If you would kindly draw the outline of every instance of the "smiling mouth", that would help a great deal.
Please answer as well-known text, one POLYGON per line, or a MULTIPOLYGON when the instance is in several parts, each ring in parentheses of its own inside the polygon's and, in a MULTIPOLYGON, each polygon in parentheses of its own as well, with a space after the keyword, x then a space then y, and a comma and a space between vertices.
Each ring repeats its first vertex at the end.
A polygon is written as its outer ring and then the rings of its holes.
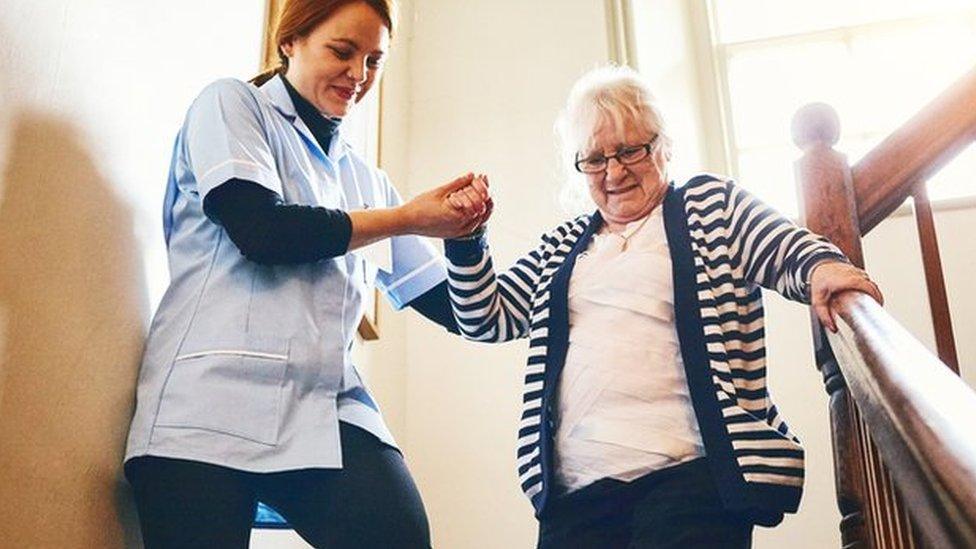
POLYGON ((638 186, 636 185, 632 185, 615 189, 607 189, 606 192, 607 195, 618 195, 623 194, 632 190, 638 186))
POLYGON ((338 96, 346 101, 348 101, 354 98, 356 94, 355 89, 350 88, 346 88, 334 86, 333 88, 335 92, 338 96))

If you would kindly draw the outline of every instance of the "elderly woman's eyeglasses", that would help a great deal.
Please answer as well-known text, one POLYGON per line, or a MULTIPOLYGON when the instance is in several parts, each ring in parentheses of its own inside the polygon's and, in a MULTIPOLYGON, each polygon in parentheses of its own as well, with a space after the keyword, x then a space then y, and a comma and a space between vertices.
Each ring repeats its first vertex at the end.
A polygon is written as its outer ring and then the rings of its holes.
POLYGON ((644 144, 632 146, 627 146, 620 149, 613 155, 605 156, 601 154, 597 154, 581 159, 578 152, 574 164, 577 171, 587 174, 592 174, 604 172, 608 169, 610 159, 616 159, 621 165, 630 165, 635 164, 647 158, 651 153, 657 142, 659 136, 655 136, 652 140, 644 144))

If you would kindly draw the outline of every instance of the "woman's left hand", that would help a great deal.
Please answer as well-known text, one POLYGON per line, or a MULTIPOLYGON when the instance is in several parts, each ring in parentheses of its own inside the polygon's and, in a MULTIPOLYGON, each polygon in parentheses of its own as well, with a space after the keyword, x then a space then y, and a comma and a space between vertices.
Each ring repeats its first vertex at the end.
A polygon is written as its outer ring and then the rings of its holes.
POLYGON ((844 291, 853 290, 865 293, 874 298, 879 304, 883 305, 884 299, 879 287, 870 279, 866 272, 850 264, 838 261, 827 261, 814 266, 811 276, 810 287, 811 304, 821 323, 833 332, 837 332, 835 314, 831 306, 831 299, 836 295, 844 291))

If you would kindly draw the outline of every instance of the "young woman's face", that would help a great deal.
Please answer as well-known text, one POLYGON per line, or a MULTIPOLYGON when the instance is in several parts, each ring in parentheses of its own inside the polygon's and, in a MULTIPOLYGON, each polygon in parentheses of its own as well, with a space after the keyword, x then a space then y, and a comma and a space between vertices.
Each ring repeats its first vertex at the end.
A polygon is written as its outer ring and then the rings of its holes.
POLYGON ((579 152, 581 158, 608 156, 653 142, 649 155, 636 163, 625 165, 616 159, 609 160, 606 171, 586 175, 591 197, 606 221, 619 224, 638 220, 650 213, 661 201, 667 186, 667 167, 670 153, 660 139, 643 129, 635 121, 627 120, 622 128, 618 128, 608 121, 604 121, 598 125, 593 135, 593 149, 579 152))
POLYGON ((299 93, 325 114, 336 117, 345 116, 353 105, 361 99, 379 77, 390 42, 390 32, 380 17, 367 3, 355 2, 342 7, 320 24, 307 36, 282 45, 282 49, 289 59, 286 77, 299 93))

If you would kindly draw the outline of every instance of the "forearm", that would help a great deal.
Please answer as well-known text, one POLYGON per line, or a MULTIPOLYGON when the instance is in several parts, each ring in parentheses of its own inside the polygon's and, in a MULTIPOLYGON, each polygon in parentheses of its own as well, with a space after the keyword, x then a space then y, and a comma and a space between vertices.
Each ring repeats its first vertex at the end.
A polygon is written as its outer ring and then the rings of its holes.
POLYGON ((352 226, 352 230, 348 248, 350 250, 357 249, 387 238, 411 233, 412 225, 408 211, 401 207, 366 210, 359 210, 348 212, 352 226))
POLYGON ((338 256, 387 238, 409 234, 445 235, 465 234, 484 221, 478 218, 468 219, 426 194, 426 201, 413 201, 401 206, 349 212, 317 206, 286 204, 279 194, 255 182, 241 179, 231 179, 209 191, 203 198, 203 210, 210 219, 224 228, 231 239, 245 257, 261 264, 276 265, 309 263, 338 256))
POLYGON ((409 306, 426 318, 443 327, 451 333, 460 334, 459 328, 454 316, 448 290, 448 283, 444 281, 408 303, 409 306))
POLYGON ((472 241, 457 242, 448 240, 445 244, 445 254, 448 264, 449 297, 461 334, 467 339, 486 342, 496 342, 505 341, 504 332, 504 317, 501 310, 497 280, 491 264, 491 258, 472 241))
POLYGON ((803 228, 795 226, 792 222, 784 221, 779 229, 784 235, 778 239, 779 244, 773 249, 763 254, 769 257, 764 267, 751 269, 757 283, 765 287, 776 291, 788 299, 805 303, 809 302, 808 285, 813 268, 824 262, 849 262, 841 251, 824 238, 803 228))
POLYGON ((819 267, 831 263, 841 263, 850 264, 850 260, 838 249, 830 243, 824 242, 825 246, 818 247, 809 251, 795 268, 795 277, 799 282, 799 292, 795 295, 783 294, 789 298, 799 302, 807 304, 811 304, 811 285, 814 271, 819 267))
POLYGON ((309 263, 346 254, 351 228, 349 217, 344 211, 311 206, 285 204, 278 194, 251 181, 233 179, 215 188, 206 195, 203 205, 204 210, 211 219, 223 226, 230 239, 247 259, 266 265, 284 265, 309 263))
POLYGON ((531 294, 534 283, 536 270, 529 268, 529 263, 523 258, 508 272, 496 276, 483 238, 473 240, 445 242, 445 252, 448 262, 448 276, 451 304, 461 332, 467 339, 486 342, 502 342, 524 337, 528 332, 531 294))
POLYGON ((729 190, 730 214, 729 240, 736 251, 733 255, 741 267, 741 275, 748 281, 779 293, 789 300, 807 302, 807 285, 812 267, 824 261, 848 261, 842 252, 823 237, 796 225, 777 211, 767 206, 740 187, 731 186, 729 190))

